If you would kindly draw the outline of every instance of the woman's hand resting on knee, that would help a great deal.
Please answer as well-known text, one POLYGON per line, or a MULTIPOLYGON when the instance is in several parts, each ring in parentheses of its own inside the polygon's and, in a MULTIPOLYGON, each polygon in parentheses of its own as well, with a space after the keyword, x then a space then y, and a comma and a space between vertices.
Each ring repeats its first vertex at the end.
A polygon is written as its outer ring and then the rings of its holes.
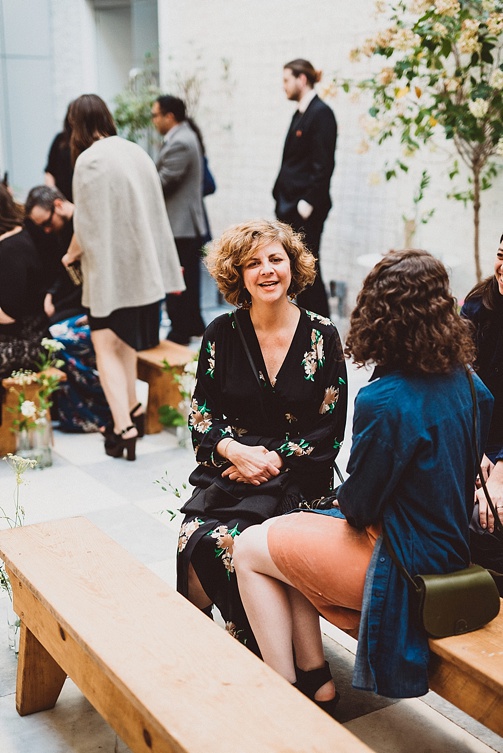
POLYGON ((232 465, 223 471, 222 476, 227 477, 231 480, 256 485, 257 486, 278 475, 282 464, 282 460, 276 452, 267 450, 264 446, 249 447, 241 444, 237 441, 234 441, 226 447, 226 458, 230 461, 232 465))

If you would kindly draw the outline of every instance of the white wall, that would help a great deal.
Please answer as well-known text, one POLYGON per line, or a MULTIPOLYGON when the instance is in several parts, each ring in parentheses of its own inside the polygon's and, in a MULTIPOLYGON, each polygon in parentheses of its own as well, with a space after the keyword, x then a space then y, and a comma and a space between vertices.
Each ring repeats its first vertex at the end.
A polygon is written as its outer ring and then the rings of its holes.
MULTIPOLYGON (((325 73, 323 82, 328 82, 333 71, 353 77, 358 69, 348 60, 348 52, 375 31, 374 0, 327 0, 308 3, 303 0, 185 0, 181 2, 159 0, 160 58, 161 82, 166 91, 176 92, 177 79, 197 75, 203 85, 197 119, 205 137, 211 165, 218 183, 218 192, 207 200, 214 235, 231 223, 258 216, 272 217, 274 208, 271 191, 280 162, 283 140, 294 108, 282 93, 282 65, 292 58, 305 57, 325 73)), ((355 152, 363 136, 359 121, 366 108, 363 102, 354 102, 341 92, 332 102, 338 122, 339 136, 332 189, 333 209, 326 224, 321 253, 325 281, 341 279, 349 283, 352 298, 368 268, 357 262, 358 257, 403 246, 404 233, 402 215, 411 212, 413 194, 423 167, 428 166, 434 177, 420 210, 436 207, 435 217, 418 231, 414 243, 434 252, 451 266, 454 292, 462 297, 474 282, 471 214, 460 204, 444 199, 448 187, 445 156, 440 152, 427 154, 412 166, 411 177, 371 186, 371 176, 381 169, 393 146, 375 148, 362 157, 355 152)), ((499 209, 503 185, 500 179, 495 189, 483 197, 482 228, 483 273, 491 273, 491 261, 501 233, 499 209)))

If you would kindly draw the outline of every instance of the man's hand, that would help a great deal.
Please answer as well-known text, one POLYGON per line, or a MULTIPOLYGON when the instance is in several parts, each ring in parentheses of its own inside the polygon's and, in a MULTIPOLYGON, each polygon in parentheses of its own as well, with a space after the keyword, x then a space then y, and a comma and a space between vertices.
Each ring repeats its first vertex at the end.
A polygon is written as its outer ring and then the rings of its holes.
POLYGON ((53 303, 52 295, 51 293, 47 293, 44 299, 44 311, 47 317, 50 318, 54 315, 55 311, 55 307, 53 303))

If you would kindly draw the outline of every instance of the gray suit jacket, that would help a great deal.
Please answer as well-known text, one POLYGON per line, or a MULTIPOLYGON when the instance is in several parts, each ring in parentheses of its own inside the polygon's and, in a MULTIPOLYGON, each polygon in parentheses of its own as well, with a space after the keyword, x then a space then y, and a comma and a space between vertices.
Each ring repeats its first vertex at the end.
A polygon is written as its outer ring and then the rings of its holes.
POLYGON ((206 226, 203 207, 202 192, 202 151, 197 137, 187 122, 181 122, 173 134, 161 148, 156 164, 163 190, 167 213, 175 239, 182 238, 204 237, 206 233, 206 226))

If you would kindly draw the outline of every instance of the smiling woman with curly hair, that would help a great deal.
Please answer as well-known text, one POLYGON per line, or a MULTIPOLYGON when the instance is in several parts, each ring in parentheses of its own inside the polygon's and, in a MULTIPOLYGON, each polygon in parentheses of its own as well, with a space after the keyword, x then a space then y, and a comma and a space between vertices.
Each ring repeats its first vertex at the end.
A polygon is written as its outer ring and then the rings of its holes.
POLYGON ((472 396, 466 369, 473 357, 473 347, 467 327, 458 314, 444 265, 424 250, 391 251, 367 275, 352 315, 345 351, 359 365, 369 364, 375 367, 370 383, 361 389, 355 401, 352 446, 347 470, 350 477, 324 502, 324 509, 283 516, 246 530, 236 543, 234 561, 242 600, 264 660, 332 715, 339 697, 324 659, 319 620, 320 613, 339 628, 359 636, 353 686, 393 697, 412 697, 428 692, 428 637, 418 618, 414 596, 382 539, 383 527, 399 560, 410 573, 447 573, 463 569, 470 561, 469 524, 473 503, 475 473, 475 440, 483 448, 489 425, 493 397, 474 374, 479 432, 474 437, 472 396))
POLYGON ((298 506, 305 499, 320 497, 330 492, 335 459, 344 435, 346 408, 346 368, 338 332, 330 320, 294 305, 292 299, 315 279, 315 262, 298 235, 285 223, 258 219, 232 226, 214 243, 206 263, 225 299, 238 308, 232 313, 217 317, 205 330, 198 362, 197 381, 188 418, 198 466, 188 478, 195 491, 185 506, 178 548, 178 590, 209 615, 216 604, 230 633, 256 653, 258 649, 240 602, 232 556, 235 539, 249 526, 298 506))

